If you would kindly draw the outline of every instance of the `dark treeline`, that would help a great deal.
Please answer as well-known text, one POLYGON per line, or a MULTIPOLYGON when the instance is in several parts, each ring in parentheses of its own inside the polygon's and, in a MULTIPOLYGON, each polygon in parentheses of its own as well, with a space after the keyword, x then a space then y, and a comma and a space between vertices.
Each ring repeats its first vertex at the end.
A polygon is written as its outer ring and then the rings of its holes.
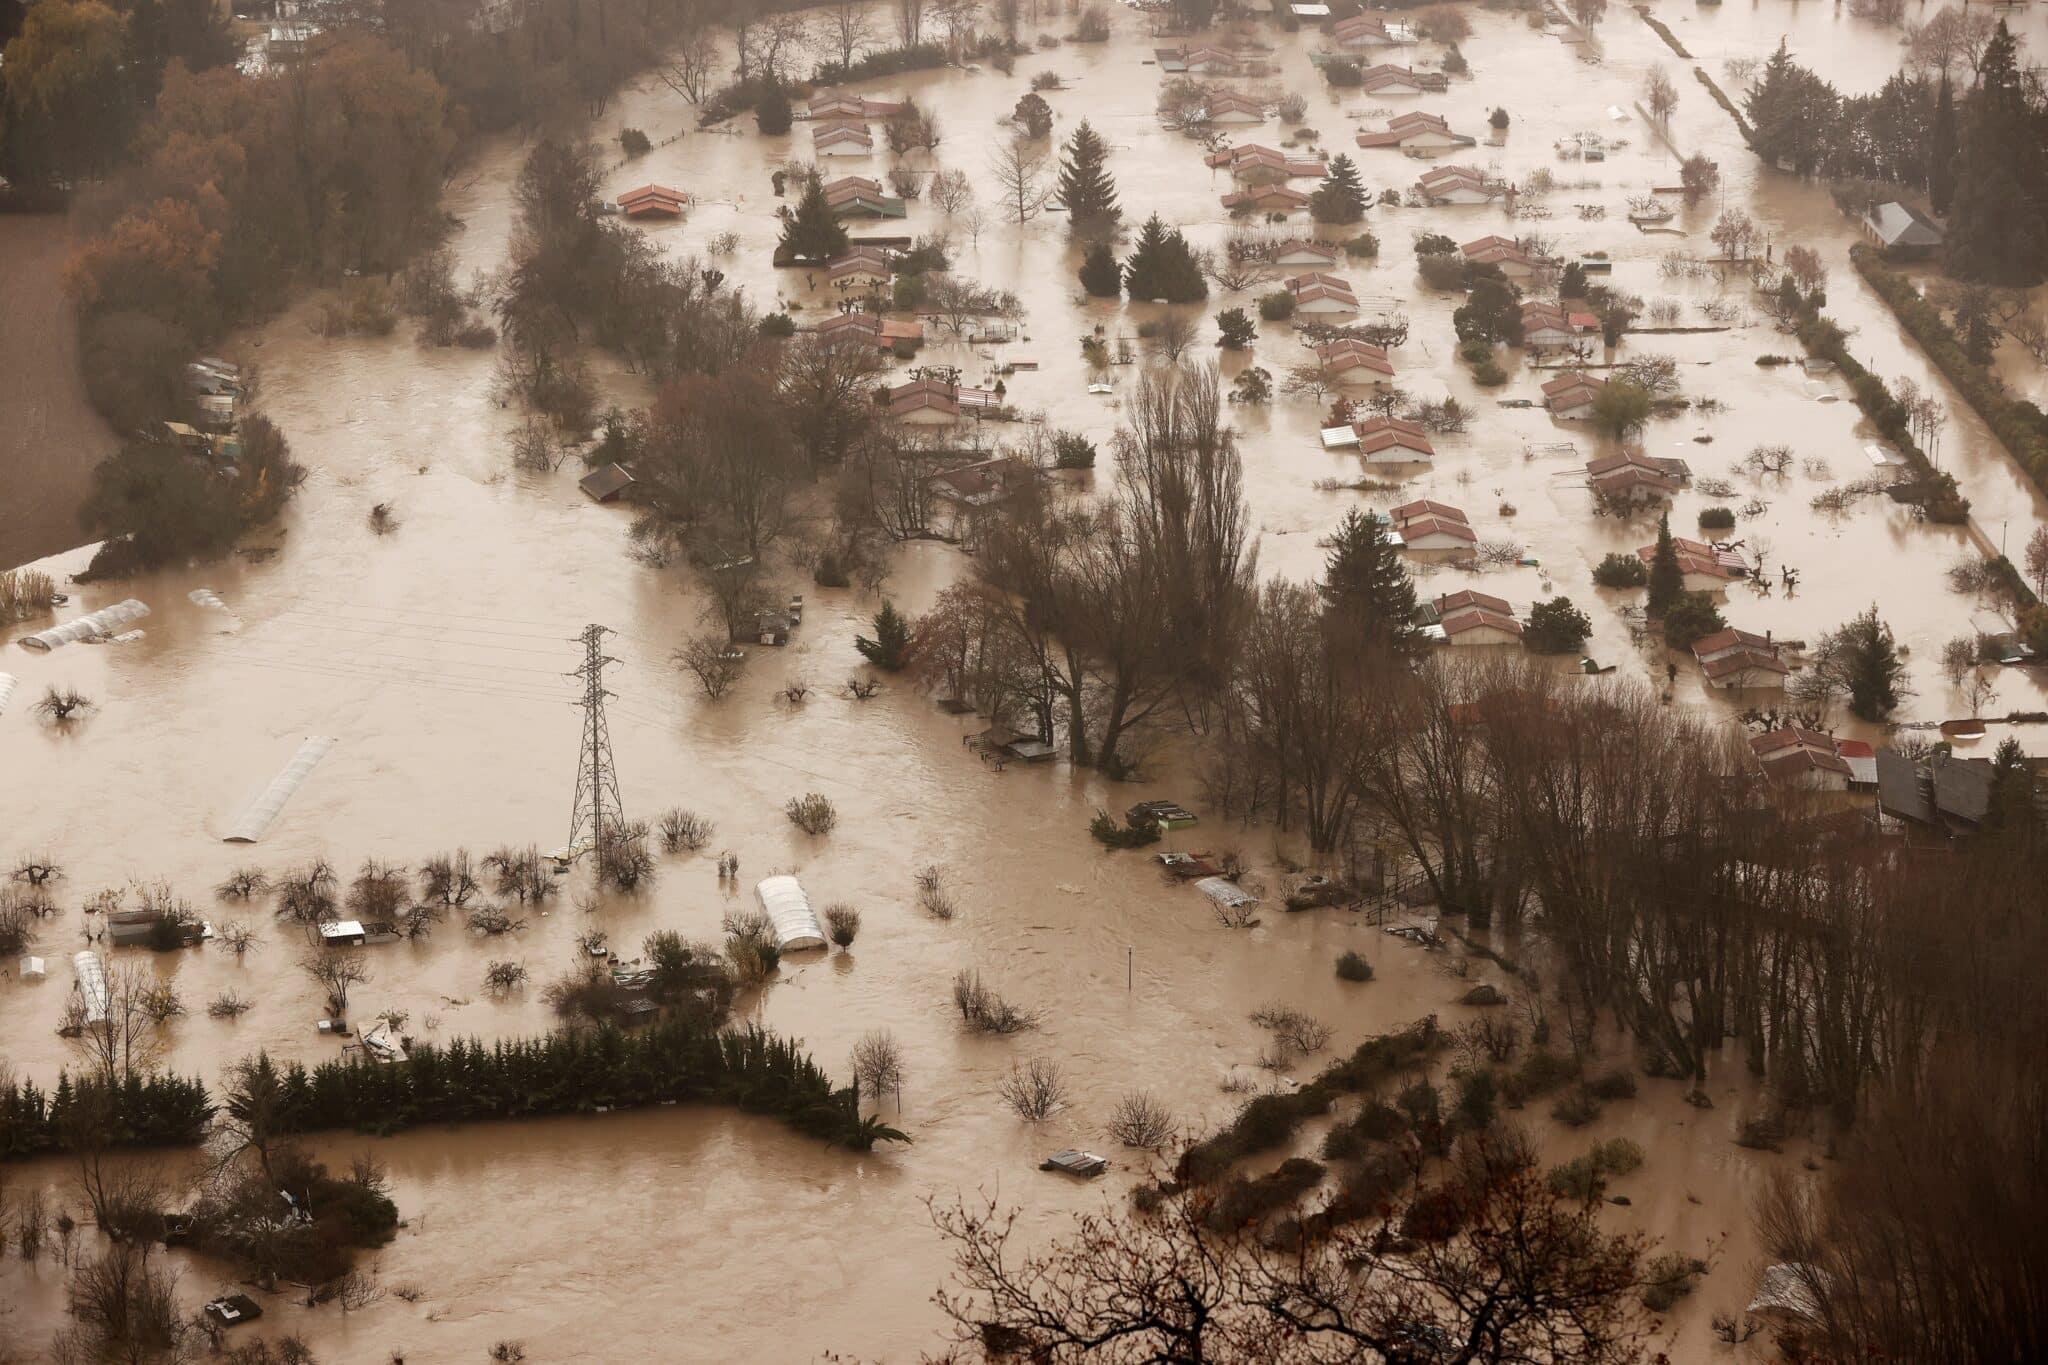
POLYGON ((281 1135, 346 1129, 385 1134, 424 1124, 532 1117, 666 1103, 724 1104, 781 1118, 808 1135, 865 1151, 879 1140, 903 1140, 895 1130, 860 1116, 854 1090, 839 1087, 794 1043, 753 1027, 727 1031, 695 1018, 672 1017, 630 1034, 603 1026, 487 1045, 473 1039, 412 1046, 406 1062, 382 1063, 362 1057, 278 1066, 262 1055, 238 1067, 217 1103, 198 1080, 133 1070, 111 1083, 62 1075, 51 1093, 20 1080, 0 1089, 0 1158, 13 1159, 114 1147, 189 1146, 200 1142, 219 1108, 239 1115, 260 1104, 269 1130, 281 1135))
POLYGON ((68 1072, 60 1074, 56 1087, 46 1093, 27 1080, 10 1080, 0 1091, 0 1160, 17 1160, 99 1146, 126 1147, 191 1146, 201 1141, 215 1108, 202 1081, 165 1074, 130 1073, 111 1083, 91 1076, 74 1081, 68 1072))

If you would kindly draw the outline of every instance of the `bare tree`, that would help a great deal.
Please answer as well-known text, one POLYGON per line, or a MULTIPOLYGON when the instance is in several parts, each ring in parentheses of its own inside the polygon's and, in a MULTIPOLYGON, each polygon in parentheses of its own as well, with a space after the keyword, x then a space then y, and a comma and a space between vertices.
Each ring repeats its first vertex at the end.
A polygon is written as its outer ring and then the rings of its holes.
POLYGON ((1177 312, 1171 312, 1158 319, 1152 340, 1160 355, 1171 365, 1178 365, 1198 337, 1199 329, 1197 320, 1177 312))
POLYGON ((949 217, 957 214, 972 204, 974 196, 972 186, 965 173, 956 169, 946 169, 935 172, 925 190, 926 197, 949 217))
POLYGON ((50 684, 42 698, 33 705, 32 711, 60 726, 68 725, 73 719, 95 708, 96 704, 91 698, 70 686, 61 688, 50 684))
POLYGON ((656 67, 657 74, 671 89, 694 104, 701 103, 716 73, 719 53, 712 35, 701 26, 685 35, 667 60, 656 67))
POLYGON ((1047 174, 1048 154, 1024 139, 1013 139, 990 153, 990 166, 1000 190, 999 197, 1010 220, 1021 225, 1040 214, 1053 195, 1054 188, 1047 174))
POLYGON ((728 636, 709 634, 696 637, 677 650, 672 657, 674 663, 694 676, 706 699, 714 701, 722 699, 736 683, 744 670, 745 655, 731 644, 728 636))
POLYGON ((894 0, 896 27, 901 46, 907 48, 919 46, 923 41, 923 26, 926 6, 924 0, 894 0))
POLYGON ((885 1030, 868 1032, 857 1040, 852 1050, 852 1065, 857 1092, 879 1102, 885 1092, 895 1093, 900 1101, 900 1094, 905 1075, 900 1045, 892 1033, 885 1030))
POLYGON ((369 966, 359 951, 343 948, 319 948, 301 958, 300 967, 326 994, 326 1001, 332 1016, 345 1019, 350 989, 369 980, 369 966))
POLYGON ((998 1084, 998 1093, 1018 1116, 1028 1122, 1043 1121, 1066 1105, 1069 1089, 1063 1070, 1053 1058, 1041 1055, 1032 1058, 1020 1066, 1014 1063, 1010 1071, 998 1084))
POLYGON ((1109 1135, 1125 1146, 1158 1151, 1172 1142, 1179 1128, 1171 1110, 1148 1090, 1126 1092, 1120 1099, 1107 1126, 1109 1135))
POLYGON ((867 0, 835 0, 823 18, 824 37, 842 68, 850 69, 859 53, 873 45, 876 39, 876 31, 870 15, 867 0))

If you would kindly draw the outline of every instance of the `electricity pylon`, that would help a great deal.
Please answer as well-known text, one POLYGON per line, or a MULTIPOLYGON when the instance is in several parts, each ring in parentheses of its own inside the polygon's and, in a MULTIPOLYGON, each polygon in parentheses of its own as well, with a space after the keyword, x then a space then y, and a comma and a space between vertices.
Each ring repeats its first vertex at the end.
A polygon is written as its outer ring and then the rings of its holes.
POLYGON ((568 847, 573 852, 580 837, 588 834, 601 861, 606 840, 623 822, 623 809, 617 786, 605 708, 606 701, 613 695, 603 686, 603 670, 617 661, 604 653, 604 639, 615 632, 593 622, 578 635, 586 650, 583 664, 565 676, 580 678, 585 686, 579 705, 585 714, 568 847))

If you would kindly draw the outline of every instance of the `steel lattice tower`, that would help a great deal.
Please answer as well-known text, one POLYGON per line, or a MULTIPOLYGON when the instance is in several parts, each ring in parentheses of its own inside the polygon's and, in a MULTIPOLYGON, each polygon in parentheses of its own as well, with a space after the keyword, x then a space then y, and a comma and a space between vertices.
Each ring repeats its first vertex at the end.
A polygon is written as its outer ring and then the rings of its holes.
POLYGON ((585 651, 583 664, 565 676, 583 680, 583 696, 579 702, 584 718, 568 848, 573 852, 579 838, 588 834, 601 857, 604 841, 622 823, 623 815, 609 738, 605 701, 613 695, 603 685, 603 669, 617 661, 604 653, 604 640, 614 632, 593 622, 578 635, 585 651))

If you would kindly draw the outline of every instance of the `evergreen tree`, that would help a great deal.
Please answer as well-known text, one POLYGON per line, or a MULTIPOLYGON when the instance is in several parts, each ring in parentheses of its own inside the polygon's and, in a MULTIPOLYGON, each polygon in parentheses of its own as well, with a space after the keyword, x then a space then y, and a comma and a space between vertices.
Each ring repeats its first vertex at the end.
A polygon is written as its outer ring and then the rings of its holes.
POLYGON ((827 202, 821 179, 814 174, 807 177, 802 195, 795 210, 784 224, 781 247, 792 257, 800 261, 824 262, 845 252, 848 245, 848 234, 827 202))
POLYGON ((1103 234, 1114 228, 1121 214, 1114 182, 1106 170, 1107 145, 1084 118, 1066 144, 1066 155, 1059 172, 1056 196, 1068 211, 1073 231, 1086 234, 1103 234))
POLYGON ((2048 259, 2048 225, 2041 210, 2042 162, 2034 119, 2017 69, 2014 39, 2001 19, 1979 66, 1977 87, 1969 102, 1966 134, 1958 161, 1952 211, 1947 236, 1947 264, 1957 278, 2021 287, 2039 282, 2048 259))
POLYGON ((899 671, 908 664, 910 655, 910 629, 908 621, 894 606, 893 602, 886 600, 873 620, 875 637, 856 636, 856 648, 867 661, 887 671, 899 671))
POLYGON ((1927 183, 1932 209, 1938 215, 1947 215, 1955 190, 1955 164, 1959 149, 1956 116, 1951 85, 1945 68, 1940 81, 1935 114, 1928 145, 1927 183))
POLYGON ((1144 224, 1135 249, 1124 266, 1124 284, 1132 298, 1180 303, 1199 301, 1207 296, 1207 283, 1191 249, 1180 231, 1166 226, 1155 213, 1144 224))
POLYGON ((1838 95, 1831 85, 1793 61, 1783 40, 1765 65, 1763 74, 1744 102, 1751 129, 1750 141, 1754 150, 1769 163, 1784 163, 1803 176, 1813 174, 1819 167, 1837 122, 1838 95))
POLYGON ((1080 282, 1089 295, 1095 297, 1117 297, 1122 291, 1122 278, 1121 269, 1110 246, 1105 242, 1097 242, 1088 249, 1079 273, 1080 282))
POLYGON ((1837 677, 1849 693, 1851 711, 1859 717, 1872 722, 1884 720, 1898 705, 1905 670, 1891 629, 1879 619, 1874 605, 1829 637, 1821 646, 1822 667, 1837 677))
POLYGON ((1317 222, 1335 224, 1355 223, 1362 218, 1369 200, 1354 164, 1346 154, 1340 154, 1331 162, 1324 179, 1310 197, 1310 213, 1317 222))
POLYGON ((1559 294, 1561 298, 1584 298, 1587 287, 1587 276, 1581 263, 1574 260, 1567 263, 1562 273, 1559 286, 1559 294))
POLYGON ((755 113, 758 131, 765 135, 776 136, 786 134, 791 130, 793 119, 793 110, 787 93, 779 86, 772 86, 761 94, 756 106, 755 113))
POLYGON ((1650 615, 1659 616, 1684 593, 1683 575, 1677 559, 1667 511, 1660 516, 1657 539, 1648 577, 1647 609, 1650 615))
POLYGON ((1417 595, 1383 523, 1353 508, 1322 546, 1326 549, 1325 580, 1319 590, 1325 603, 1325 620, 1358 644, 1393 650, 1412 650, 1421 638, 1414 622, 1417 595))

